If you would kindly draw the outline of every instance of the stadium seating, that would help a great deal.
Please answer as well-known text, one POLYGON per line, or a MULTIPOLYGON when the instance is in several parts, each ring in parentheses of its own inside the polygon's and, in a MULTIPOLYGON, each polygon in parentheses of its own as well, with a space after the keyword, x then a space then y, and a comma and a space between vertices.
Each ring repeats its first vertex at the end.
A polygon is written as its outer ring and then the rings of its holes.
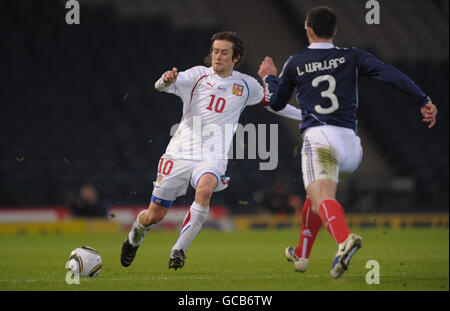
MULTIPOLYGON (((1 31, 4 45, 0 52, 2 60, 8 60, 0 73, 2 87, 0 115, 0 206, 17 205, 47 205, 64 204, 68 191, 77 190, 84 182, 93 182, 110 204, 147 204, 150 197, 157 164, 167 145, 171 126, 179 122, 182 112, 178 97, 156 92, 152 85, 166 69, 176 66, 181 70, 201 64, 209 49, 209 37, 218 30, 213 27, 189 27, 177 28, 166 15, 157 15, 150 17, 119 17, 111 6, 83 6, 81 25, 66 26, 64 18, 66 12, 63 6, 46 5, 32 1, 0 1, 1 19, 5 25, 1 31)), ((272 180, 269 174, 256 171, 258 160, 233 160, 228 171, 234 185, 229 192, 216 194, 214 204, 226 203, 237 207, 239 200, 251 200, 241 196, 270 185, 272 180)), ((242 125, 248 122, 276 123, 271 114, 261 107, 250 107, 241 120, 242 125)), ((289 157, 295 143, 288 140, 280 149, 289 149, 289 157)), ((179 200, 180 204, 190 204, 193 195, 191 190, 189 196, 179 200)), ((289 164, 283 163, 282 170, 290 169, 289 164)))
MULTIPOLYGON (((208 50, 210 36, 219 29, 209 14, 204 18, 202 1, 175 1, 179 5, 152 6, 152 10, 142 1, 142 11, 149 15, 136 14, 124 1, 94 1, 92 6, 83 6, 82 24, 69 26, 64 19, 66 11, 63 5, 46 4, 36 1, 0 1, 0 34, 2 39, 0 84, 0 206, 29 205, 63 205, 68 192, 89 181, 94 183, 110 204, 147 204, 156 174, 156 166, 170 138, 169 129, 181 119, 181 105, 177 97, 153 91, 153 83, 166 70, 175 65, 182 70, 201 63, 208 50), (191 20, 176 20, 170 14, 177 14, 181 7, 193 11, 191 20), (121 6, 121 16, 112 2, 121 6)), ((413 208, 448 209, 448 182, 448 122, 439 122, 435 129, 428 131, 421 124, 419 115, 404 95, 374 81, 361 81, 359 119, 370 128, 376 143, 395 165, 400 175, 411 176, 417 181, 419 202, 413 208)), ((288 181, 292 191, 303 196, 297 141, 283 134, 287 129, 282 121, 260 107, 249 107, 244 112, 239 123, 279 124, 279 164, 276 172, 258 170, 259 160, 230 160, 227 175, 231 176, 231 186, 225 192, 217 193, 213 199, 215 204, 226 204, 236 213, 251 213, 263 207, 261 196, 278 180, 288 181)), ((383 51, 388 59, 392 57, 393 63, 413 77, 438 105, 442 121, 448 116, 448 58, 442 58, 442 46, 436 46, 431 60, 419 61, 422 52, 405 51, 406 63, 394 56, 399 47, 390 49, 390 34, 373 31, 376 49, 358 28, 353 30, 344 40, 367 43, 368 49, 376 53, 383 51)), ((439 0, 429 13, 438 16, 423 30, 427 35, 449 17, 439 15, 439 0)), ((191 188, 187 196, 178 200, 179 204, 190 204, 194 195, 191 188)), ((344 3, 340 12, 350 14, 355 9, 344 3)), ((386 25, 401 32, 401 36, 408 36, 407 28, 386 25)), ((302 20, 305 9, 305 5, 297 11, 291 10, 302 20)), ((309 1, 284 1, 301 5, 309 1)), ((417 7, 412 5, 411 14, 417 11, 417 7)), ((250 71, 244 66, 241 71, 250 71)))

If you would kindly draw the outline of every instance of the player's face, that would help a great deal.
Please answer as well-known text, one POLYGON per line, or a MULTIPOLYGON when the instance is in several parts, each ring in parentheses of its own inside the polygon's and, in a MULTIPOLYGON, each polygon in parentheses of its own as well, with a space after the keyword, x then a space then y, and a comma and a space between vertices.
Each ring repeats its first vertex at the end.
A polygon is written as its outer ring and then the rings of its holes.
POLYGON ((214 40, 211 53, 211 60, 213 69, 218 75, 226 77, 230 75, 233 69, 234 65, 238 60, 238 56, 233 59, 233 43, 229 41, 223 40, 214 40))

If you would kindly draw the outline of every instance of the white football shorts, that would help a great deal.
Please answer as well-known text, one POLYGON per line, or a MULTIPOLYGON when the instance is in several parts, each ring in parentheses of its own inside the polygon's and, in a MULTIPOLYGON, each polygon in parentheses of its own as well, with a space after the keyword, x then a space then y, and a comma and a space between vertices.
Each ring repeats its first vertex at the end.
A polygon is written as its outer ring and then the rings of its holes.
POLYGON ((213 159, 203 160, 195 160, 175 159, 165 155, 163 155, 158 164, 158 168, 157 179, 154 183, 154 189, 152 195, 162 200, 173 201, 178 197, 186 194, 190 182, 191 186, 195 189, 201 177, 205 174, 209 173, 216 176, 218 184, 214 192, 221 191, 228 187, 229 182, 229 178, 225 176, 228 160, 221 159, 217 160, 213 159))
POLYGON ((363 152, 360 139, 352 129, 329 125, 323 125, 309 128, 303 133, 302 158, 302 171, 305 190, 309 184, 316 180, 323 179, 330 179, 338 183, 340 174, 345 173, 352 173, 357 169, 361 161, 363 152))

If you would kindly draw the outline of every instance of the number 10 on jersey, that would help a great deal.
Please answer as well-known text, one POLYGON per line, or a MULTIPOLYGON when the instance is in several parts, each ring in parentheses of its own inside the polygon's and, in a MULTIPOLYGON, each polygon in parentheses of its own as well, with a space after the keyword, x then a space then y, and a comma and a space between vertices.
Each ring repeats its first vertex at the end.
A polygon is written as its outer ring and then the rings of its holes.
POLYGON ((161 157, 158 170, 158 174, 169 175, 174 165, 173 161, 171 160, 167 160, 161 157))
POLYGON ((216 95, 209 95, 211 96, 211 100, 207 108, 205 109, 212 111, 213 111, 213 105, 214 107, 214 111, 218 113, 224 112, 223 111, 225 107, 226 101, 224 98, 220 97, 216 100, 216 95), (215 102, 215 106, 214 104, 215 102))

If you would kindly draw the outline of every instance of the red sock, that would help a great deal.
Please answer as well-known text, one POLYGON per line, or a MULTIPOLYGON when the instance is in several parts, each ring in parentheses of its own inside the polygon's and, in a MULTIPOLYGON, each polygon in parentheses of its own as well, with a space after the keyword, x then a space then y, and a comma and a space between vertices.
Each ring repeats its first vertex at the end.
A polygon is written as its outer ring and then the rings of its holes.
POLYGON ((300 236, 299 243, 295 251, 296 256, 300 258, 304 258, 308 259, 310 255, 312 247, 314 243, 316 237, 321 228, 322 222, 321 218, 317 215, 313 213, 311 206, 311 202, 309 198, 306 198, 302 211, 301 235, 300 236))
POLYGON ((319 208, 319 215, 324 225, 335 240, 339 244, 345 241, 349 234, 351 233, 345 220, 345 216, 344 211, 341 205, 336 200, 332 199, 326 199, 321 202, 319 208))

